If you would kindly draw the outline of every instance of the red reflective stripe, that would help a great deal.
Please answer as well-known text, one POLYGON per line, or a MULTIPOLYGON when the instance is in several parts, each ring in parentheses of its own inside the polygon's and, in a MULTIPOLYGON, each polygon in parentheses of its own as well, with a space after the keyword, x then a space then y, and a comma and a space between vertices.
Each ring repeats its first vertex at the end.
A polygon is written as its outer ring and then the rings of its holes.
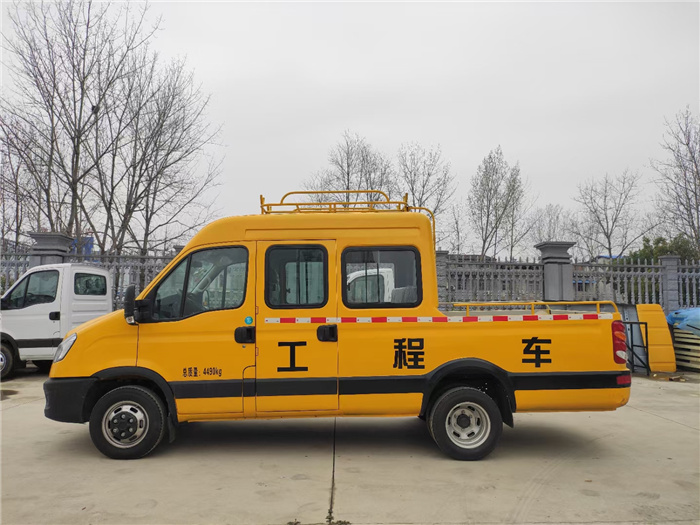
POLYGON ((553 320, 568 320, 569 318, 570 317, 566 314, 556 314, 554 315, 553 316, 553 320))
POLYGON ((478 317, 474 316, 467 316, 463 317, 463 322, 478 322, 478 317))
POLYGON ((583 319, 598 319, 598 314, 583 314, 583 319))
POLYGON ((313 317, 310 319, 311 323, 318 323, 325 324, 327 320, 327 318, 325 317, 313 317))
POLYGON ((296 318, 280 318, 280 323, 296 323, 296 318))
POLYGON ((508 316, 506 315, 500 315, 498 316, 493 316, 492 320, 495 321, 508 321, 508 316))
POLYGON ((619 375, 621 376, 617 376, 616 380, 618 385, 627 385, 631 384, 631 376, 629 375, 619 375))
POLYGON ((387 321, 387 317, 372 317, 372 323, 386 323, 387 321))
POLYGON ((402 317, 402 322, 417 322, 419 318, 415 317, 402 317))
POLYGON ((353 317, 342 317, 341 320, 342 323, 355 323, 357 322, 357 318, 353 317))
POLYGON ((524 321, 538 321, 539 319, 538 315, 523 315, 523 317, 522 317, 524 321))
POLYGON ((448 318, 446 317, 433 317, 432 320, 434 322, 447 322, 448 320, 448 318))

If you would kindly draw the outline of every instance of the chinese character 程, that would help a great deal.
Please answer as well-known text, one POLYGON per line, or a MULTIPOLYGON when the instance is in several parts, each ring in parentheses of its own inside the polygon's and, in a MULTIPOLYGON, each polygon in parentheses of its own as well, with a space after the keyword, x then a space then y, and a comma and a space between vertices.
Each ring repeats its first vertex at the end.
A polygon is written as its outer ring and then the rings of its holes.
POLYGON ((394 339, 394 350, 395 348, 393 368, 421 369, 425 369, 424 360, 424 339, 420 338, 408 339, 402 338, 400 339, 394 339))
POLYGON ((531 355, 535 358, 522 358, 522 363, 533 363, 538 369, 542 363, 550 363, 553 361, 549 358, 544 358, 541 356, 550 354, 550 350, 544 349, 539 345, 544 344, 551 344, 551 339, 540 339, 537 337, 533 337, 529 339, 522 339, 522 343, 526 345, 523 350, 523 355, 531 355))

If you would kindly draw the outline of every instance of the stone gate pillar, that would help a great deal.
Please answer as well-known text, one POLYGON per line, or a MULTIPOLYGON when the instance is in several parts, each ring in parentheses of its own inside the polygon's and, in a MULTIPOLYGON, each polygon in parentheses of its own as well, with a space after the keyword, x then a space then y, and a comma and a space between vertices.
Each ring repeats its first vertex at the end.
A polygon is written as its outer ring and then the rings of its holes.
POLYGON ((29 267, 31 268, 39 265, 48 264, 57 264, 65 262, 70 250, 70 246, 74 239, 62 233, 52 232, 33 232, 28 234, 36 243, 30 249, 29 267))
POLYGON ((449 252, 445 250, 436 250, 436 271, 437 275, 438 297, 439 304, 440 303, 450 302, 450 292, 448 287, 447 261, 449 252))
POLYGON ((681 257, 677 255, 668 255, 659 257, 662 267, 661 277, 662 281, 662 308, 667 313, 680 308, 679 272, 681 257))
POLYGON ((541 254, 541 259, 544 266, 544 275, 543 284, 544 292, 543 297, 545 301, 574 301, 573 268, 571 256, 568 250, 576 244, 573 242, 557 242, 551 241, 537 244, 535 248, 539 250, 541 254))

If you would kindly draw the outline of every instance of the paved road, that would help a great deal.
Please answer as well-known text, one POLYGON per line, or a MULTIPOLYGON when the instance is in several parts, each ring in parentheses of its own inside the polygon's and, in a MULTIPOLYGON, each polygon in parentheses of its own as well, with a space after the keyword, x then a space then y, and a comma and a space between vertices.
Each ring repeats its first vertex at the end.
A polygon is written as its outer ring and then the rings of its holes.
POLYGON ((215 523, 254 524, 325 523, 332 504, 332 519, 356 524, 559 523, 659 523, 696 524, 700 522, 700 386, 697 375, 688 375, 693 382, 681 383, 635 378, 630 405, 611 413, 547 414, 517 414, 515 429, 506 428, 499 447, 488 459, 478 462, 456 462, 443 456, 430 439, 423 423, 417 419, 358 418, 204 423, 185 425, 174 444, 159 447, 151 456, 137 461, 114 461, 101 456, 92 445, 85 425, 62 424, 44 419, 42 385, 45 376, 30 370, 2 385, 2 524, 91 524, 215 523))

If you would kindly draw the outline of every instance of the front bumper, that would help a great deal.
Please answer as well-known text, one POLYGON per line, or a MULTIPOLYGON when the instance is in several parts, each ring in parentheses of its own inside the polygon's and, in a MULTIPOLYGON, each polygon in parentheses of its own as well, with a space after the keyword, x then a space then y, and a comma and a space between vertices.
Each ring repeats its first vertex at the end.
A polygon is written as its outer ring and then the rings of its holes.
POLYGON ((46 401, 44 413, 47 418, 57 421, 65 422, 83 423, 88 420, 84 417, 83 410, 86 398, 90 389, 98 380, 97 378, 87 377, 82 378, 56 378, 48 379, 44 384, 44 390, 46 401))

